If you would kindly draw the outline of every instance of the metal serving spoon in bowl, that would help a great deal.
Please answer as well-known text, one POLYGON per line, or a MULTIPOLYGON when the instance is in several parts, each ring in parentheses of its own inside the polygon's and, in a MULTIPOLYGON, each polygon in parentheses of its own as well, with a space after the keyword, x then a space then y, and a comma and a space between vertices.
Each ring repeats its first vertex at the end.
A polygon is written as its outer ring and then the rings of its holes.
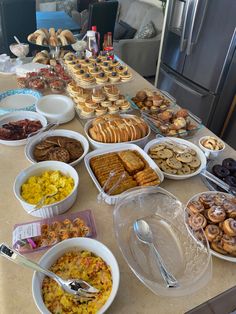
POLYGON ((65 291, 73 295, 75 295, 79 297, 92 298, 99 292, 99 290, 92 286, 90 284, 83 280, 79 279, 73 279, 65 280, 60 277, 54 273, 34 262, 26 258, 22 255, 5 244, 3 242, 0 246, 0 255, 16 263, 17 264, 25 266, 30 268, 36 271, 40 272, 56 281, 62 288, 65 291))
POLYGON ((149 225, 146 221, 142 219, 139 219, 134 222, 133 226, 135 233, 140 241, 144 243, 149 245, 150 247, 154 252, 157 258, 158 265, 161 275, 165 282, 168 288, 174 288, 179 287, 179 284, 175 277, 168 271, 164 262, 160 254, 155 246, 153 242, 153 235, 151 229, 149 225))

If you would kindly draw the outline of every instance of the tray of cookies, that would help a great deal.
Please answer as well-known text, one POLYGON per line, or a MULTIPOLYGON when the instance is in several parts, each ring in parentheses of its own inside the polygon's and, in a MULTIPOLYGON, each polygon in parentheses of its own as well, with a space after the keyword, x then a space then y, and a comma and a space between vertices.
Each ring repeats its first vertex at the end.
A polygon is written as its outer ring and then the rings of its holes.
POLYGON ((142 116, 144 120, 148 123, 151 128, 155 133, 160 134, 164 136, 172 137, 189 138, 194 136, 198 130, 202 129, 202 122, 199 118, 189 111, 185 109, 182 109, 176 105, 170 107, 164 110, 160 110, 156 112, 152 112, 148 113, 142 110, 142 116))
POLYGON ((166 92, 156 89, 157 90, 152 90, 147 88, 142 90, 138 91, 135 96, 131 98, 131 101, 133 108, 147 113, 152 112, 161 112, 167 109, 170 105, 174 105, 176 103, 174 99, 168 94, 166 94, 166 92))
POLYGON ((138 146, 134 144, 120 144, 119 147, 98 149, 86 155, 84 160, 86 168, 96 186, 106 203, 114 205, 120 194, 125 191, 138 186, 158 186, 163 181, 164 177, 161 171, 154 161, 138 146))
POLYGON ((202 170, 206 167, 206 158, 203 152, 194 144, 186 140, 175 138, 161 137, 163 138, 157 138, 151 141, 145 146, 144 150, 155 162, 160 168, 163 172, 165 177, 171 179, 178 180, 187 179, 196 175, 200 174, 202 170))
POLYGON ((189 227, 196 232, 200 229, 204 229, 205 233, 210 245, 212 254, 217 257, 232 262, 236 262, 236 198, 228 193, 210 191, 197 194, 188 201, 186 208, 186 222, 189 227))
POLYGON ((129 101, 126 96, 122 95, 117 87, 113 85, 105 86, 101 88, 91 89, 85 89, 79 86, 74 82, 70 82, 67 87, 67 91, 68 95, 72 98, 75 104, 75 108, 77 113, 81 119, 89 119, 109 113, 122 113, 129 112, 133 110, 129 101))
POLYGON ((88 58, 82 57, 78 57, 74 54, 70 53, 66 54, 63 60, 65 68, 74 80, 78 85, 84 88, 93 88, 110 84, 119 84, 127 82, 132 80, 133 76, 127 65, 116 59, 113 60, 106 56, 100 56, 96 57, 92 56, 88 58))
POLYGON ((97 234, 94 219, 91 210, 83 210, 85 211, 76 212, 68 214, 61 215, 47 219, 43 219, 15 225, 13 231, 13 248, 22 253, 28 253, 35 252, 41 250, 46 249, 66 239, 77 237, 85 237, 96 238, 97 234))
POLYGON ((84 125, 84 130, 88 139, 90 143, 93 148, 101 148, 115 146, 120 146, 121 143, 132 143, 137 145, 143 148, 147 142, 150 135, 151 131, 149 127, 143 119, 134 115, 126 114, 107 114, 89 121, 84 125))

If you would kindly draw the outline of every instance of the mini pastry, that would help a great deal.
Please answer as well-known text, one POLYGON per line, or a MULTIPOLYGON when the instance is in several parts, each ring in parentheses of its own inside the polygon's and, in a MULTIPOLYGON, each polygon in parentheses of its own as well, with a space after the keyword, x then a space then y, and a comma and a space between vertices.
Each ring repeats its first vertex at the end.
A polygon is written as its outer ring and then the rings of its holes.
POLYGON ((195 214, 203 212, 205 210, 204 207, 200 201, 193 201, 188 204, 188 208, 190 211, 190 213, 195 214))
POLYGON ((85 73, 81 78, 81 84, 85 85, 86 86, 90 86, 94 84, 95 83, 95 79, 88 73, 85 73))
POLYGON ((115 67, 119 66, 119 61, 115 59, 114 58, 111 62, 111 64, 114 68, 115 67))
MULTIPOLYGON (((117 74, 118 72, 119 74, 125 72, 123 71, 127 71, 129 69, 125 66, 120 65, 116 67, 117 74)), ((146 93, 145 94, 146 96, 146 93)))
POLYGON ((226 219, 223 223, 223 229, 225 233, 226 234, 230 236, 236 236, 236 220, 232 218, 230 218, 226 219))
POLYGON ((108 78, 106 74, 102 72, 101 73, 95 76, 96 83, 99 85, 103 84, 107 82, 108 82, 108 78))
POLYGON ((120 77, 118 73, 114 72, 113 72, 109 74, 108 77, 112 84, 113 83, 118 82, 120 79, 120 77))
POLYGON ((126 71, 119 73, 121 81, 124 82, 131 80, 132 76, 132 75, 129 71, 126 71))
POLYGON ((108 67, 109 66, 109 62, 108 61, 104 61, 104 62, 100 64, 101 68, 104 69, 108 67))
POLYGON ((93 68, 89 70, 90 74, 95 76, 100 74, 101 72, 102 74, 102 70, 98 68, 100 67, 93 67, 93 68))
POLYGON ((224 148, 224 144, 219 140, 216 138, 210 136, 206 138, 201 141, 201 145, 206 148, 210 150, 219 151, 217 150, 222 150, 224 148))
POLYGON ((124 101, 123 104, 119 105, 119 106, 122 111, 126 111, 130 109, 130 107, 131 107, 129 102, 128 101, 124 101))
POLYGON ((221 240, 223 249, 227 252, 230 253, 235 252, 236 250, 236 237, 233 237, 226 234, 224 234, 221 240))
POLYGON ((223 248, 221 241, 212 241, 210 245, 213 250, 221 254, 226 255, 227 253, 223 248))
POLYGON ((215 205, 222 206, 226 200, 226 196, 224 194, 220 194, 218 193, 213 197, 215 205))
POLYGON ((102 91, 103 90, 98 89, 94 91, 92 95, 92 100, 97 103, 99 103, 105 100, 106 96, 105 95, 102 91))
POLYGON ((118 113, 119 111, 119 107, 115 105, 112 105, 108 107, 108 111, 111 113, 118 113))
POLYGON ((114 70, 113 71, 113 67, 109 65, 108 67, 104 67, 103 70, 107 75, 111 74, 114 70))
POLYGON ((80 71, 75 72, 76 77, 78 77, 78 79, 82 79, 85 73, 86 72, 82 69, 78 70, 80 71))
POLYGON ((203 204, 206 209, 207 209, 214 205, 214 197, 211 195, 207 194, 203 194, 199 197, 199 201, 203 204))
POLYGON ((89 108, 96 109, 98 105, 97 103, 92 100, 94 99, 89 98, 87 100, 86 98, 85 105, 89 108))
POLYGON ((207 224, 207 220, 206 219, 202 214, 198 213, 199 214, 190 215, 188 219, 189 226, 194 230, 199 230, 197 229, 205 228, 207 224))
POLYGON ((98 106, 95 110, 95 112, 96 116, 100 116, 106 114, 107 112, 107 108, 100 106, 98 106))
POLYGON ((85 107, 86 107, 85 103, 83 102, 80 102, 76 103, 76 109, 77 107, 80 111, 81 110, 85 107))
POLYGON ((213 224, 210 224, 206 226, 205 231, 204 229, 207 238, 209 242, 215 241, 219 241, 221 238, 223 234, 221 230, 218 226, 213 224))
POLYGON ((101 101, 101 106, 106 108, 112 105, 112 102, 108 100, 103 100, 105 101, 101 101))
POLYGON ((90 108, 89 109, 86 105, 85 107, 81 109, 81 115, 83 115, 85 117, 92 117, 94 113, 94 109, 90 108))
POLYGON ((225 213, 224 209, 219 206, 215 206, 216 205, 212 206, 212 207, 208 209, 207 214, 209 219, 214 223, 218 223, 224 221, 226 217, 226 213, 225 213))
POLYGON ((235 204, 228 200, 225 200, 223 204, 223 207, 226 212, 227 215, 231 218, 232 218, 236 219, 236 204, 235 204))

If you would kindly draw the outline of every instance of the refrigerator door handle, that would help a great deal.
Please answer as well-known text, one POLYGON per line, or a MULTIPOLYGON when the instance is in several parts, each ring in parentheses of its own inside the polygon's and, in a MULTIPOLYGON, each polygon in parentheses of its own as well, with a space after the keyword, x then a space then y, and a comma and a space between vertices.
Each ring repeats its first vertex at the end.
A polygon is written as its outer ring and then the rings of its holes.
POLYGON ((182 30, 180 42, 180 52, 183 52, 185 48, 185 44, 186 42, 185 37, 185 33, 187 20, 189 8, 189 1, 191 0, 185 0, 185 6, 183 15, 183 19, 182 30))
POLYGON ((207 93, 201 93, 194 89, 193 89, 190 87, 184 84, 178 80, 176 80, 175 75, 171 74, 173 73, 167 72, 170 77, 174 78, 175 83, 185 90, 188 91, 194 95, 195 95, 199 97, 203 98, 209 95, 209 93, 205 92, 207 93))
POLYGON ((203 11, 201 15, 201 21, 199 27, 197 31, 196 38, 194 42, 192 41, 193 33, 194 26, 196 18, 197 10, 199 2, 199 0, 195 0, 192 17, 190 28, 190 32, 187 44, 187 55, 190 55, 192 50, 193 45, 194 45, 197 43, 202 27, 206 11, 208 3, 208 0, 205 0, 205 5, 203 11))

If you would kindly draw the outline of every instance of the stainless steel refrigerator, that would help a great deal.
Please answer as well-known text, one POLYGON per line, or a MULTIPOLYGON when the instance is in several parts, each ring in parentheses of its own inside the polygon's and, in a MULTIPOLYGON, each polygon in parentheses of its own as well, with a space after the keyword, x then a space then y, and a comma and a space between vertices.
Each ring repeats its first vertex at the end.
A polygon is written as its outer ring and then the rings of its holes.
POLYGON ((236 85, 236 72, 235 79, 227 82, 227 97, 230 98, 228 105, 221 101, 222 97, 222 93, 225 88, 226 81, 236 47, 236 0, 170 0, 169 7, 167 14, 167 24, 164 37, 163 50, 161 58, 161 64, 158 82, 158 87, 167 91, 176 98, 178 104, 183 107, 187 108, 197 115, 202 119, 204 124, 216 131, 223 122, 224 116, 217 115, 218 121, 214 120, 214 115, 217 110, 219 111, 219 106, 228 107, 232 100, 236 85))

